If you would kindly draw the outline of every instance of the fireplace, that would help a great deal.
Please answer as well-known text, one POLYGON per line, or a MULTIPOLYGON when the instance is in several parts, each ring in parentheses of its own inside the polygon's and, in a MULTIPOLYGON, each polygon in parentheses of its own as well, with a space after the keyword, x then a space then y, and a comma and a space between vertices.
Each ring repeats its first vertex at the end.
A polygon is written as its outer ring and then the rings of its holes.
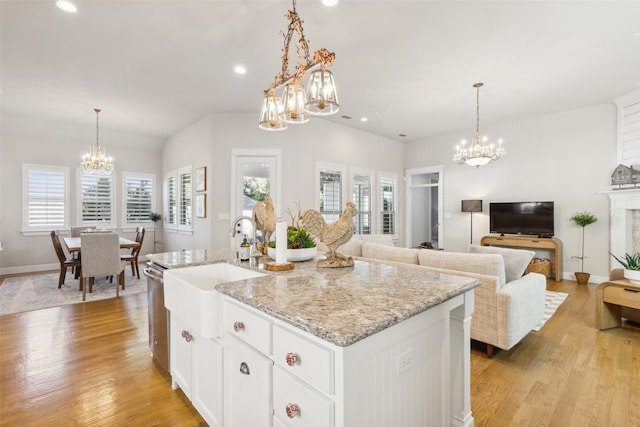
POLYGON ((628 253, 633 253, 640 252, 640 188, 632 188, 609 191, 605 192, 610 198, 611 222, 611 244, 610 249, 611 253, 618 256, 628 253))

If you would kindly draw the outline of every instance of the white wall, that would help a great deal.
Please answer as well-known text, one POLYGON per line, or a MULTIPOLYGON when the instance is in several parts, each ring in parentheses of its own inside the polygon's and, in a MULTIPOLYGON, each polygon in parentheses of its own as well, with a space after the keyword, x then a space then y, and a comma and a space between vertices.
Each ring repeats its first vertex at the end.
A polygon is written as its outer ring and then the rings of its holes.
POLYGON ((481 123, 481 133, 504 138, 507 156, 478 169, 453 163, 451 159, 456 145, 462 138, 470 139, 473 129, 472 123, 467 132, 444 135, 427 140, 406 144, 404 167, 409 168, 444 164, 444 249, 454 251, 465 251, 469 241, 470 225, 469 214, 460 212, 460 202, 464 199, 482 199, 484 212, 473 214, 474 243, 479 243, 481 237, 489 232, 489 203, 503 201, 555 201, 555 236, 563 242, 564 270, 568 278, 581 269, 579 263, 570 257, 580 255, 580 229, 568 219, 577 211, 591 211, 599 220, 585 229, 585 270, 596 276, 594 280, 606 279, 610 268, 609 249, 609 208, 607 196, 598 193, 610 188, 610 176, 616 165, 616 111, 613 103, 595 106, 517 122, 485 125, 481 123))
POLYGON ((207 218, 194 218, 194 232, 193 237, 164 232, 164 249, 168 251, 187 249, 229 247, 228 234, 232 219, 219 219, 220 214, 229 214, 230 207, 231 149, 280 149, 282 154, 282 206, 276 207, 286 218, 286 210, 290 209, 295 212, 297 200, 304 209, 315 208, 317 193, 315 189, 315 173, 317 161, 395 173, 401 178, 403 174, 402 156, 403 144, 313 117, 309 123, 299 126, 291 125, 288 130, 280 132, 266 132, 257 127, 257 114, 234 114, 224 115, 216 114, 205 117, 172 137, 167 141, 163 155, 163 173, 190 165, 195 168, 207 166, 207 218))
MULTIPOLYGON (((58 262, 49 236, 22 236, 22 164, 27 163, 70 167, 71 224, 76 224, 76 173, 82 156, 96 140, 95 116, 89 115, 87 126, 80 127, 19 116, 2 114, 0 157, 0 237, 4 249, 0 254, 0 272, 4 274, 58 267, 58 262)), ((160 185, 162 140, 110 131, 101 115, 100 144, 106 146, 107 154, 113 157, 116 169, 115 184, 117 189, 116 210, 117 225, 121 223, 122 210, 121 191, 122 171, 149 173, 156 174, 156 185, 160 185)), ((153 234, 150 230, 145 237, 143 253, 151 252, 153 248, 153 234)), ((156 211, 160 211, 162 195, 158 193, 156 211)), ((132 238, 136 236, 133 232, 124 236, 132 238)))

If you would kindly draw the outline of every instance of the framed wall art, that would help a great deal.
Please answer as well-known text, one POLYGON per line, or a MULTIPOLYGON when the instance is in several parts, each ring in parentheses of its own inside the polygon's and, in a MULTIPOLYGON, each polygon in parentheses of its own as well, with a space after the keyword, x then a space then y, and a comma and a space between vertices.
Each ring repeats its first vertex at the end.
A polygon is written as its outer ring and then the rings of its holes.
POLYGON ((195 204, 195 213, 196 217, 201 218, 205 218, 206 216, 206 194, 198 194, 196 195, 195 204))
POLYGON ((195 181, 195 191, 200 192, 206 191, 206 167, 196 168, 195 181))

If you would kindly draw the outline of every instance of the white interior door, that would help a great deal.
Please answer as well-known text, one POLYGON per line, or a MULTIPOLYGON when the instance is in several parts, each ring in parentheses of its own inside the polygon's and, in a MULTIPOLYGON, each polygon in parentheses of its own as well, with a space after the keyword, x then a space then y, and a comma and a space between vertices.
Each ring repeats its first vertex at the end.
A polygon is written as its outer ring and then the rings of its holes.
MULTIPOLYGON (((279 181, 280 171, 280 150, 255 150, 251 151, 237 150, 232 153, 231 205, 232 221, 236 218, 242 216, 251 217, 253 208, 256 202, 268 195, 272 198, 277 215, 279 214, 280 202, 280 185, 279 181)), ((237 247, 245 234, 251 239, 253 229, 250 221, 240 221, 232 247, 237 247)))
POLYGON ((407 202, 406 237, 405 241, 408 247, 416 247, 428 241, 433 247, 444 247, 441 223, 443 223, 442 174, 442 166, 412 169, 406 170, 407 202))

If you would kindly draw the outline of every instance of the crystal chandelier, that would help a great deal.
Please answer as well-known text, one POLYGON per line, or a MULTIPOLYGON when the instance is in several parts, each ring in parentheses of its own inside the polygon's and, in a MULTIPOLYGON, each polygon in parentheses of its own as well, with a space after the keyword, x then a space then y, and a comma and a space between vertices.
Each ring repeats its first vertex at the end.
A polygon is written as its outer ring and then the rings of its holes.
POLYGON ((498 145, 496 148, 493 143, 487 144, 489 138, 480 136, 479 129, 479 90, 483 83, 476 83, 472 86, 477 89, 477 111, 476 132, 472 140, 471 146, 467 148, 465 139, 461 143, 455 147, 456 151, 453 157, 453 161, 462 164, 479 167, 487 164, 494 160, 498 160, 502 156, 506 155, 506 151, 502 145, 502 139, 498 140, 498 145))
POLYGON ((99 121, 98 121, 100 110, 97 108, 93 110, 96 112, 96 145, 91 147, 90 152, 83 155, 81 163, 83 169, 83 173, 94 175, 110 175, 113 170, 112 158, 107 156, 106 155, 105 147, 99 145, 99 121))
POLYGON ((287 129, 288 124, 299 124, 308 122, 311 115, 329 115, 337 113, 339 109, 338 99, 333 74, 326 68, 335 61, 335 54, 323 48, 314 52, 313 58, 310 57, 308 43, 304 35, 303 23, 296 11, 296 0, 292 0, 293 9, 288 11, 287 17, 290 21, 287 32, 284 36, 284 44, 281 71, 275 78, 269 89, 265 90, 259 124, 260 129, 275 131, 287 129), (292 75, 289 69, 289 51, 290 43, 295 32, 299 36, 295 47, 299 58, 305 62, 297 64, 292 75), (320 69, 313 71, 310 75, 306 92, 301 82, 307 71, 319 65, 320 69), (276 96, 276 89, 284 85, 282 97, 276 96))

